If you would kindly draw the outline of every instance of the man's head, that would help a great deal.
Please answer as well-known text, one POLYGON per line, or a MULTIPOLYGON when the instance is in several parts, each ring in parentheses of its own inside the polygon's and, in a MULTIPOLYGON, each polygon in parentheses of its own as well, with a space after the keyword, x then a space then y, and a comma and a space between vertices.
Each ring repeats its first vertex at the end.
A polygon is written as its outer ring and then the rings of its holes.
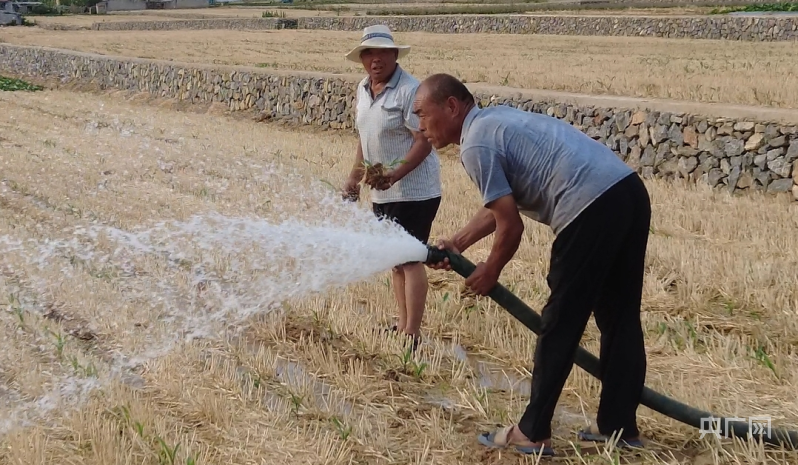
POLYGON ((459 144, 463 121, 468 113, 475 104, 474 97, 465 85, 456 78, 448 74, 441 73, 429 76, 419 86, 415 98, 413 110, 420 120, 420 130, 435 148, 439 149, 450 144, 459 144))
POLYGON ((391 76, 396 68, 397 60, 407 55, 410 50, 410 46, 404 45, 398 45, 394 43, 393 36, 389 28, 383 25, 367 26, 363 32, 360 45, 351 50, 346 56, 348 60, 362 64, 372 81, 384 82, 391 76))
POLYGON ((360 53, 360 59, 362 64, 372 81, 382 82, 388 79, 393 73, 396 67, 398 56, 398 49, 394 48, 365 48, 360 53))

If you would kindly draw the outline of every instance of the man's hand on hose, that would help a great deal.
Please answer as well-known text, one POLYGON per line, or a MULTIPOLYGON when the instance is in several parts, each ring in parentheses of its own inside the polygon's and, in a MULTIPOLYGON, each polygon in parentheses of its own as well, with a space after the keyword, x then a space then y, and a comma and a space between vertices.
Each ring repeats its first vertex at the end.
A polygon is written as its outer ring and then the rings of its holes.
MULTIPOLYGON (((458 254, 460 253, 454 245, 452 241, 448 239, 439 239, 437 245, 439 250, 447 250, 452 252, 458 254)), ((441 262, 428 264, 428 267, 432 269, 441 270, 451 271, 451 267, 448 258, 446 258, 441 262)))
POLYGON ((489 255, 485 262, 478 263, 475 270, 466 280, 465 285, 478 295, 485 296, 497 285, 498 279, 503 269, 510 260, 517 250, 523 236, 524 226, 514 198, 511 193, 489 202, 486 206, 495 220, 495 239, 489 255))
POLYGON ((498 281, 501 271, 483 262, 479 262, 476 267, 473 273, 466 279, 465 284, 468 288, 476 294, 482 296, 489 294, 491 290, 495 287, 498 281))

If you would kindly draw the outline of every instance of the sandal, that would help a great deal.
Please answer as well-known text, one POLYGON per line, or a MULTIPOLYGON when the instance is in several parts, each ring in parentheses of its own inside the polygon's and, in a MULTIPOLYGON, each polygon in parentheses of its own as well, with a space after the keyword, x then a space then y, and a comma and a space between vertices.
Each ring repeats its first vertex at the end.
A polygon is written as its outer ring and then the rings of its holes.
MULTIPOLYGON (((422 341, 421 336, 413 336, 403 333, 399 333, 407 339, 411 339, 412 341, 412 347, 411 352, 415 352, 422 341)), ((405 345, 405 347, 407 343, 406 341, 405 345)))
POLYGON ((492 432, 481 433, 478 437, 479 442, 486 446, 494 448, 506 448, 512 446, 519 452, 529 455, 540 455, 550 457, 556 455, 552 448, 547 446, 527 446, 513 445, 508 443, 509 436, 515 425, 504 427, 492 432))
POLYGON ((412 351, 415 352, 420 344, 421 344, 422 340, 420 336, 416 336, 412 337, 413 342, 412 343, 412 351))
POLYGON ((393 326, 381 328, 379 329, 374 329, 373 332, 377 334, 387 334, 396 333, 397 331, 397 325, 393 325, 393 326))
MULTIPOLYGON (((593 442, 608 442, 612 439, 610 436, 604 435, 598 432, 597 426, 593 424, 586 428, 584 428, 577 433, 579 440, 593 442)), ((643 442, 639 439, 630 440, 624 439, 617 439, 617 447, 624 448, 644 448, 643 442)))

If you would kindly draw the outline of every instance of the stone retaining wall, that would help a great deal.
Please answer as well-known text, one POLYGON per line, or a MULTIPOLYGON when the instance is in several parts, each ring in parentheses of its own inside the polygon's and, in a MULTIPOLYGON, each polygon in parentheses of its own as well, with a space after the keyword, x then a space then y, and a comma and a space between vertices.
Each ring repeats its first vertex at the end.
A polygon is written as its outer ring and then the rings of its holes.
POLYGON ((648 17, 642 16, 526 15, 438 15, 434 16, 363 16, 307 17, 294 19, 272 18, 113 22, 94 23, 92 29, 101 30, 236 29, 310 29, 352 31, 360 31, 368 25, 385 24, 398 32, 538 34, 592 36, 621 36, 735 40, 754 41, 798 41, 798 17, 769 17, 699 16, 648 17))
MULTIPOLYGON (((798 112, 786 112, 792 119, 777 122, 753 118, 734 119, 700 115, 671 109, 612 108, 558 101, 553 98, 531 98, 520 92, 511 93, 507 89, 472 86, 472 90, 481 106, 504 104, 566 120, 593 138, 607 145, 645 177, 683 178, 730 190, 762 190, 773 193, 789 193, 798 200, 798 112)), ((102 89, 112 88, 150 93, 154 96, 178 99, 196 103, 222 102, 232 110, 257 110, 269 118, 330 128, 352 129, 354 89, 357 76, 275 72, 252 68, 216 67, 140 59, 119 58, 60 50, 0 44, 0 72, 92 85, 102 89)))
POLYGON ((380 23, 389 25, 392 30, 404 32, 415 31, 442 33, 496 33, 598 36, 634 36, 703 39, 721 39, 755 41, 798 41, 798 18, 761 18, 718 16, 667 17, 557 15, 464 15, 458 16, 383 17, 309 17, 300 19, 298 29, 314 29, 360 31, 367 26, 380 23))
POLYGON ((92 23, 91 30, 125 31, 123 30, 198 30, 215 29, 250 30, 297 29, 297 20, 280 18, 221 18, 216 19, 174 20, 150 21, 111 21, 92 23))

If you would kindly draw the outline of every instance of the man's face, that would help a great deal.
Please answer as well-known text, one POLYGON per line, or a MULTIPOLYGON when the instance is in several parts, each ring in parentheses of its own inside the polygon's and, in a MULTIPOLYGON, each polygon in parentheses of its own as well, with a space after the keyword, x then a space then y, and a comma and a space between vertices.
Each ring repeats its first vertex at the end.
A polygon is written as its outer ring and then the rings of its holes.
POLYGON ((382 81, 388 78, 394 71, 399 50, 386 48, 372 48, 370 49, 365 49, 361 52, 360 57, 364 68, 372 80, 382 81))
POLYGON ((414 103, 413 111, 419 118, 420 130, 434 148, 439 149, 445 147, 449 144, 459 142, 456 140, 452 140, 456 133, 455 123, 456 105, 452 100, 439 104, 430 99, 426 88, 422 85, 418 89, 414 103))

